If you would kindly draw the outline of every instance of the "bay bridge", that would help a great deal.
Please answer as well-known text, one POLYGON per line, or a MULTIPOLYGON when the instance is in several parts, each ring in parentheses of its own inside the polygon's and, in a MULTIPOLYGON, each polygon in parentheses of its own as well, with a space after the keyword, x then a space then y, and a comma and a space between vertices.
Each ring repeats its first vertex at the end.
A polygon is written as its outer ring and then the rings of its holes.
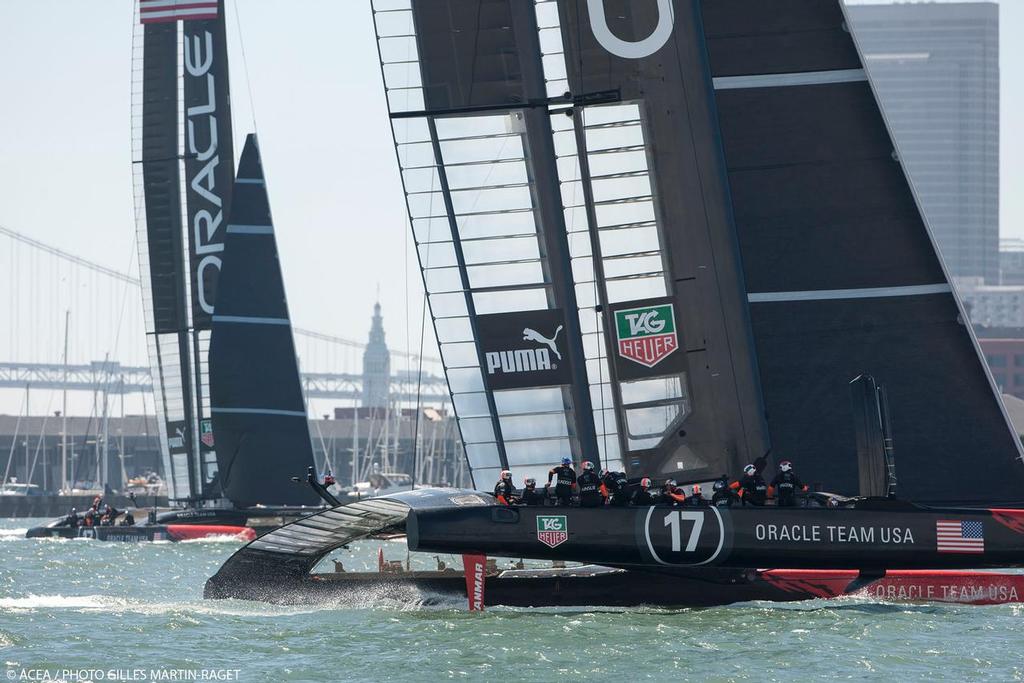
MULTIPOLYGON (((0 225, 0 281, 10 294, 0 298, 0 317, 9 324, 0 330, 0 483, 20 481, 51 491, 62 476, 57 464, 67 458, 76 485, 122 487, 129 478, 160 470, 160 451, 139 278, 133 275, 135 244, 124 271, 109 267, 0 225)), ((341 482, 363 481, 375 468, 412 473, 417 480, 464 484, 466 473, 457 429, 450 417, 450 399, 440 359, 384 346, 379 304, 374 313, 370 343, 303 327, 293 327, 317 465, 335 472, 341 482), (389 353, 391 370, 373 372, 363 359, 369 345, 372 354, 389 353), (422 420, 416 417, 415 405, 423 407, 422 420)))
MULTIPOLYGON (((7 353, 16 354, 19 349, 19 333, 42 334, 52 340, 63 336, 60 329, 43 330, 38 318, 46 307, 30 300, 38 288, 31 278, 47 278, 52 281, 89 279, 82 289, 91 290, 99 301, 86 301, 87 319, 107 320, 118 314, 125 318, 130 307, 140 309, 139 278, 54 247, 0 224, 0 240, 8 240, 10 257, 11 301, 7 302, 10 339, 7 353), (27 261, 29 265, 27 278, 18 273, 27 261), (44 266, 39 265, 39 256, 52 260, 44 266), (28 300, 24 313, 18 309, 28 300), (103 312, 104 300, 110 310, 103 312), (18 253, 19 247, 28 253, 18 253)), ((17 360, 0 361, 0 388, 80 391, 115 395, 152 392, 150 369, 143 356, 130 365, 108 358, 76 363, 17 360)), ((297 348, 303 369, 303 386, 308 399, 334 399, 356 401, 362 397, 364 376, 359 366, 366 343, 335 335, 294 326, 297 348)), ((397 371, 390 376, 390 401, 407 404, 420 400, 429 406, 448 402, 448 390, 438 358, 420 357, 405 351, 389 349, 391 356, 406 362, 411 369, 397 371)), ((142 344, 141 309, 137 323, 125 325, 122 334, 134 334, 142 344)), ((70 307, 82 308, 78 288, 72 283, 69 298, 78 300, 64 302, 70 307)), ((62 313, 61 306, 49 309, 49 314, 62 313)), ((90 335, 77 334, 78 339, 89 339, 90 335)), ((115 344, 131 345, 120 338, 115 344)))

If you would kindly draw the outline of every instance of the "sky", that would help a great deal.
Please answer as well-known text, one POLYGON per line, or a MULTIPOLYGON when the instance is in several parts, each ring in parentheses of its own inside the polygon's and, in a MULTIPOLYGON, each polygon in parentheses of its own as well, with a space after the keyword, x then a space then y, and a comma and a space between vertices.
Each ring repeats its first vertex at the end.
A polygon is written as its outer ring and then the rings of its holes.
MULTIPOLYGON (((236 153, 247 132, 258 131, 293 323, 298 326, 350 338, 365 340, 374 301, 382 302, 390 347, 417 350, 423 294, 408 231, 406 212, 381 83, 369 0, 227 0, 236 153)), ((0 225, 120 271, 136 270, 130 128, 133 0, 0 0, 0 26, 5 27, 0 55, 0 225)), ((38 258, 0 236, 0 292, 50 286, 66 292, 58 297, 33 290, 15 319, 23 322, 0 332, 0 360, 60 362, 64 308, 74 308, 71 362, 101 359, 106 352, 128 364, 146 365, 139 298, 121 283, 77 282, 65 273, 50 273, 38 258)), ((1024 0, 1001 0, 1002 117, 1002 229, 1005 236, 1024 237, 1024 193, 1013 190, 1024 185, 1024 135, 1019 131, 1024 101, 1024 0)), ((10 293, 0 295, 0 317, 12 306, 10 293)), ((304 368, 331 360, 304 359, 304 368)), ((0 396, 0 411, 11 411, 0 396)), ((433 334, 427 321, 428 348, 433 334)))

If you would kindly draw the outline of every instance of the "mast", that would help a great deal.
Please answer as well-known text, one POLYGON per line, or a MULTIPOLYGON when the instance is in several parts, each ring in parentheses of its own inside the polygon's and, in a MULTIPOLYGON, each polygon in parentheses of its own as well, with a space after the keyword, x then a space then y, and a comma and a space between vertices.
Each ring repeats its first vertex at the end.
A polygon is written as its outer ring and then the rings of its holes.
POLYGON ((353 425, 351 455, 351 485, 354 487, 358 480, 359 458, 359 415, 358 400, 354 399, 353 410, 353 425))
POLYGON ((65 317, 65 327, 63 361, 63 382, 62 403, 61 454, 61 491, 66 493, 68 492, 67 479, 67 469, 68 465, 67 458, 67 395, 68 373, 68 348, 69 330, 70 310, 67 310, 65 317))

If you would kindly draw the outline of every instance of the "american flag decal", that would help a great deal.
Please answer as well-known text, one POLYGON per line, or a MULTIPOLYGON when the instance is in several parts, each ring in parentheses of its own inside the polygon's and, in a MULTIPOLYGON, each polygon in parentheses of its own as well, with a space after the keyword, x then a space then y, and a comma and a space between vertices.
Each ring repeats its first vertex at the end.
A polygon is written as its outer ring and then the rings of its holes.
POLYGON ((941 553, 984 553, 983 521, 939 520, 936 523, 937 550, 941 553))
POLYGON ((218 15, 218 0, 140 0, 139 4, 140 12, 140 23, 145 24, 150 23, 173 22, 183 20, 192 20, 215 19, 218 15))

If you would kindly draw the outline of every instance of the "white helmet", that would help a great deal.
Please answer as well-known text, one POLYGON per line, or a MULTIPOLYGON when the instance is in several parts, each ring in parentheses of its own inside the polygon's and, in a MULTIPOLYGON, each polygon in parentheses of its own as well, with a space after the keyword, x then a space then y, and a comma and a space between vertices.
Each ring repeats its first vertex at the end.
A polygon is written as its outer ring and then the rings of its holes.
POLYGON ((525 479, 524 484, 527 486, 535 486, 536 484, 536 479, 532 477, 530 477, 525 479))
POLYGON ((501 474, 500 476, 501 480, 511 480, 512 476, 511 472, 508 470, 502 470, 501 474))
POLYGON ((792 464, 789 460, 785 460, 780 463, 779 467, 780 471, 784 472, 788 472, 792 470, 792 464))
POLYGON ((583 469, 586 471, 593 471, 594 469, 594 464, 590 461, 587 461, 583 462, 583 469))
POLYGON ((752 476, 756 473, 756 467, 752 464, 748 464, 743 469, 745 475, 752 476))

